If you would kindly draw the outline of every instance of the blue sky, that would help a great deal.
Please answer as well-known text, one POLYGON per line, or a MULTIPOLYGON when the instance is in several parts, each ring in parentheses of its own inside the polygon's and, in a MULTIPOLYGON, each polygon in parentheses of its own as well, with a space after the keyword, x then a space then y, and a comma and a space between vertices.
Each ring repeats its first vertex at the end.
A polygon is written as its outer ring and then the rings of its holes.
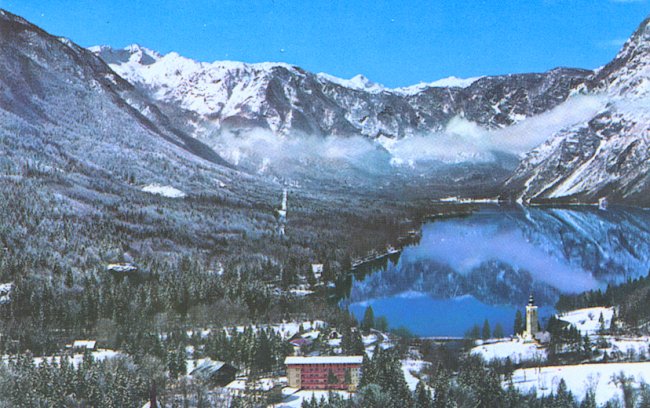
POLYGON ((0 7, 22 16, 54 34, 67 37, 83 46, 106 44, 117 47, 137 43, 162 52, 176 51, 185 56, 204 61, 227 59, 250 62, 283 61, 298 65, 310 71, 325 72, 346 78, 362 73, 372 80, 390 86, 403 86, 453 75, 463 77, 523 72, 543 71, 558 66, 594 68, 609 62, 624 41, 650 12, 650 0, 454 0, 371 1, 361 0, 234 0, 0 0, 0 7))

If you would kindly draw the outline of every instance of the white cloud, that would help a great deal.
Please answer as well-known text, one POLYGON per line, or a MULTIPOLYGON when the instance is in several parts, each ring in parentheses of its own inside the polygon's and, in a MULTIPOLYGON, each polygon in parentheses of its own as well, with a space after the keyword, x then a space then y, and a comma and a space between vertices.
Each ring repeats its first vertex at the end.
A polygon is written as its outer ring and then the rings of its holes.
POLYGON ((489 161, 494 159, 492 152, 497 151, 520 155, 539 145, 561 130, 573 125, 587 121, 605 107, 606 100, 598 96, 576 95, 549 111, 522 121, 514 125, 499 130, 488 130, 458 116, 450 121, 444 132, 430 135, 402 139, 385 146, 397 163, 406 163, 423 160, 440 160, 444 162, 489 161))
POLYGON ((605 100, 597 96, 574 95, 551 111, 523 120, 516 124, 502 129, 489 130, 461 117, 455 117, 447 125, 444 131, 399 139, 380 138, 377 143, 362 137, 321 137, 297 134, 284 136, 273 135, 270 131, 256 130, 240 135, 223 132, 214 139, 213 147, 227 160, 237 165, 266 174, 286 174, 306 168, 318 171, 319 167, 326 163, 341 169, 350 166, 376 175, 389 173, 396 167, 424 165, 433 162, 443 163, 490 162, 495 160, 495 151, 518 155, 522 155, 542 143, 561 130, 573 125, 587 121, 605 106, 605 100), (380 144, 385 150, 378 148, 380 144))

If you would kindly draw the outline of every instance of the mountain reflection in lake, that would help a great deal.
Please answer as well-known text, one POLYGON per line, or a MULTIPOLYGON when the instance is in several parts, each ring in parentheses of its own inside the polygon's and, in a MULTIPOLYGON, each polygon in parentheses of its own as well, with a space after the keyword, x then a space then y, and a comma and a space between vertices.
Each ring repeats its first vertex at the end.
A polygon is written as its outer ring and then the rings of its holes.
POLYGON ((593 208, 511 208, 487 207, 470 216, 432 222, 423 226, 420 243, 405 248, 400 256, 393 257, 376 271, 367 271, 372 265, 359 268, 353 281, 345 285, 346 299, 342 302, 360 319, 367 305, 372 305, 376 316, 384 315, 392 327, 403 326, 421 336, 462 336, 467 329, 488 319, 493 328, 498 322, 511 334, 516 309, 524 306, 530 293, 534 293, 538 304, 542 306, 540 315, 547 318, 560 293, 572 293, 597 288, 605 288, 608 284, 648 275, 650 262, 650 212, 645 210, 616 208, 604 212, 593 208))

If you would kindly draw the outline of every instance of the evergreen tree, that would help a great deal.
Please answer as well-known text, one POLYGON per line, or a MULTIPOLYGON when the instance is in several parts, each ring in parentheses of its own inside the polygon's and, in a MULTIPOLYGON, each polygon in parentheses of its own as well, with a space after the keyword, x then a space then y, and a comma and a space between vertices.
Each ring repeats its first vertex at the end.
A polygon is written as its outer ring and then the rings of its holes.
POLYGON ((505 337, 505 334, 502 325, 499 323, 498 322, 495 326, 493 333, 493 337, 497 338, 501 338, 505 337))
POLYGON ((587 390, 585 395, 580 405, 580 408, 597 408, 597 407, 594 390, 590 388, 590 389, 587 390))
POLYGON ((74 280, 72 272, 72 270, 67 268, 65 277, 65 281, 64 283, 67 288, 72 288, 74 285, 74 280))
POLYGON ((387 319, 385 316, 380 316, 375 319, 375 329, 381 332, 385 332, 388 331, 389 327, 387 319))
POLYGON ((601 312, 599 318, 599 333, 602 334, 600 335, 605 334, 606 330, 604 317, 602 311, 601 312))
POLYGON ((514 331, 516 335, 520 335, 524 332, 525 328, 525 323, 522 315, 521 310, 517 310, 516 313, 514 323, 514 331))
POLYGON ((363 319, 361 323, 361 329, 365 332, 369 332, 370 330, 374 328, 375 324, 374 312, 372 308, 372 306, 368 306, 365 310, 363 319))
POLYGON ((176 367, 178 371, 178 376, 182 376, 187 374, 187 362, 186 353, 183 347, 181 346, 180 346, 176 353, 176 367))
POLYGON ((180 373, 180 368, 178 364, 179 360, 177 354, 175 350, 170 350, 167 354, 167 369, 169 373, 169 377, 174 380, 176 380, 180 373))
POLYGON ((365 347, 360 333, 357 329, 351 332, 351 341, 349 353, 351 355, 365 355, 365 347))
POLYGON ((433 402, 430 391, 421 379, 416 386, 415 395, 414 408, 433 408, 433 402))
POLYGON ((481 330, 478 324, 475 324, 472 328, 465 333, 465 337, 469 339, 476 339, 480 338, 481 332, 481 330))
POLYGON ((274 363, 273 361, 272 350, 268 335, 266 331, 260 328, 258 340, 255 346, 256 350, 255 349, 253 368, 257 369, 260 372, 267 372, 271 371, 274 363))
POLYGON ((483 339, 489 339, 491 334, 491 331, 489 323, 487 319, 485 319, 484 323, 482 328, 481 335, 483 339))
POLYGON ((397 406, 402 407, 407 406, 405 401, 403 405, 392 405, 392 401, 391 397, 387 391, 377 384, 372 383, 360 388, 354 399, 356 406, 366 408, 383 408, 397 406))
POLYGON ((555 394, 553 408, 571 408, 575 406, 575 402, 574 398, 572 394, 568 389, 565 380, 561 379, 558 385, 557 391, 555 394))
POLYGON ((434 391, 433 408, 445 408, 449 407, 449 399, 450 378, 446 370, 442 366, 441 364, 438 364, 433 383, 434 391))

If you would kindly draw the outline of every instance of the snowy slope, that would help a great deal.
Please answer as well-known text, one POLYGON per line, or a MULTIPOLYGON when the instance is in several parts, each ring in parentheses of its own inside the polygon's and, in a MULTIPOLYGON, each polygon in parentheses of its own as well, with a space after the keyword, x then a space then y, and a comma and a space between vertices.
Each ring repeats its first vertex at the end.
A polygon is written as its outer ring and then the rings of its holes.
POLYGON ((604 324, 604 328, 609 330, 613 313, 613 308, 601 307, 592 307, 594 308, 578 309, 558 315, 558 318, 575 326, 582 335, 587 335, 592 336, 600 331, 600 326, 599 319, 602 313, 604 324))
POLYGON ((546 350, 538 347, 536 343, 525 343, 517 339, 507 341, 502 341, 491 343, 486 343, 472 348, 470 354, 480 355, 485 361, 498 360, 504 360, 509 357, 513 364, 529 361, 536 361, 541 362, 546 360, 547 356, 546 350))
POLYGON ((622 400, 622 392, 612 380, 612 376, 617 375, 622 372, 627 376, 633 377, 633 383, 636 388, 642 382, 650 382, 650 362, 637 363, 590 364, 569 366, 552 366, 548 367, 520 369, 515 371, 512 379, 515 387, 521 391, 526 392, 536 390, 538 396, 546 396, 556 391, 560 380, 564 379, 568 389, 580 400, 584 397, 587 390, 591 388, 595 389, 596 403, 600 405, 613 398, 618 398, 622 400))

